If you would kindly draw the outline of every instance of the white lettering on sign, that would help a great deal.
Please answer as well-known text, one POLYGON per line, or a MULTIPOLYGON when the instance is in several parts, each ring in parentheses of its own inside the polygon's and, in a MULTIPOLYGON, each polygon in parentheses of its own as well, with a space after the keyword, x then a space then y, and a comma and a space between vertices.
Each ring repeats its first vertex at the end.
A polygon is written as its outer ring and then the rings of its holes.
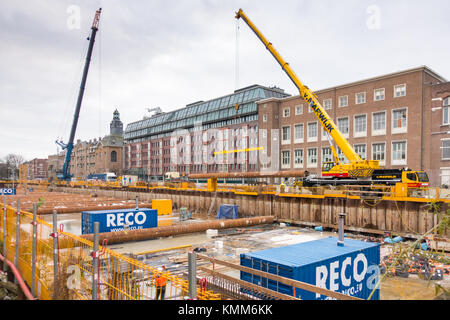
POLYGON ((135 224, 141 225, 145 223, 147 217, 145 213, 140 211, 140 212, 135 213, 135 212, 122 213, 114 214, 108 214, 106 215, 106 219, 107 227, 112 227, 123 226, 126 224, 127 226, 131 226, 135 224))
MULTIPOLYGON (((353 263, 352 274, 350 277, 346 277, 346 272, 352 264, 352 258, 348 257, 342 261, 341 267, 339 260, 330 262, 329 267, 323 265, 316 267, 316 286, 321 288, 328 289, 332 291, 339 291, 340 283, 344 287, 350 287, 352 277, 357 282, 363 281, 366 275, 368 268, 368 262, 366 257, 363 253, 359 253, 354 259, 353 263), (358 273, 358 268, 362 262, 363 269, 358 273)), ((348 292, 358 293, 362 288, 358 287, 357 290, 348 290, 348 292)), ((316 293, 316 298, 322 296, 318 293, 316 293)))
POLYGON ((0 194, 5 195, 11 195, 15 194, 15 189, 11 188, 0 188, 0 194))

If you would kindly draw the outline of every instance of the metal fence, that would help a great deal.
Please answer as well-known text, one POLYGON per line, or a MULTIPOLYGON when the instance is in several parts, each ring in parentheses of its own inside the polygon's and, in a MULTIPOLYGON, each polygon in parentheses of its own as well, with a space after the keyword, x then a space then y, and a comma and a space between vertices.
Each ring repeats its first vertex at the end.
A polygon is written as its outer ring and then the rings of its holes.
MULTIPOLYGON (((85 300, 95 298, 99 300, 147 300, 156 298, 155 274, 159 274, 166 277, 165 300, 188 299, 188 281, 171 274, 170 271, 163 272, 153 267, 121 254, 107 248, 106 243, 102 243, 96 251, 92 242, 67 232, 38 218, 31 213, 20 210, 20 201, 17 208, 7 206, 6 202, 2 207, 2 219, 0 219, 0 238, 1 246, 4 256, 15 264, 36 298, 43 300, 55 299, 60 300, 85 300)), ((220 300, 222 296, 211 291, 206 291, 198 288, 196 300, 220 300)))

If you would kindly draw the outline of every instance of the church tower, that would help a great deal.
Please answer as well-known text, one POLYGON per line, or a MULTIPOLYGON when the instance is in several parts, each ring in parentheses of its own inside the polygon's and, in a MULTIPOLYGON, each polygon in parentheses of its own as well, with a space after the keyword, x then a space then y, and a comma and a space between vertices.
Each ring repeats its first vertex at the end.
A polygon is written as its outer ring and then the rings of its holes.
POLYGON ((110 124, 110 135, 119 136, 123 136, 123 124, 120 119, 120 115, 117 109, 116 109, 113 114, 113 119, 110 124))

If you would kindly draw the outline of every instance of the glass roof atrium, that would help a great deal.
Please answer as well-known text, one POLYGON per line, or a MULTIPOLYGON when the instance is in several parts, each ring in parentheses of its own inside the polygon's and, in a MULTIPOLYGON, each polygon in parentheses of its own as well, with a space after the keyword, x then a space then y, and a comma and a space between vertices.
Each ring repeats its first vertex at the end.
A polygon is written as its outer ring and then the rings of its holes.
MULTIPOLYGON (((266 87, 259 85, 255 85, 237 90, 232 94, 207 101, 201 101, 188 105, 184 108, 169 112, 155 115, 149 118, 134 122, 127 125, 124 135, 124 139, 130 142, 146 139, 163 137, 165 132, 166 134, 178 129, 186 129, 193 128, 195 123, 201 123, 204 129, 208 127, 208 124, 220 122, 226 125, 234 124, 223 120, 236 118, 237 114, 241 117, 247 115, 257 115, 257 101, 273 97, 278 98, 282 98, 290 96, 281 89, 276 87, 266 87), (238 110, 234 109, 236 104, 240 104, 238 110)), ((257 116, 255 116, 253 120, 257 120, 257 116)))

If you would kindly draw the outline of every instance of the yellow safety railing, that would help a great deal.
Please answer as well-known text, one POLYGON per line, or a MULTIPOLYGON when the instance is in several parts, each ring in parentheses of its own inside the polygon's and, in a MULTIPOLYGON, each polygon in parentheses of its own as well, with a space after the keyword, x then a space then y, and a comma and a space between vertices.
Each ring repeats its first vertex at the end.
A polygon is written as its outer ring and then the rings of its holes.
MULTIPOLYGON (((93 257, 93 243, 80 237, 59 229, 56 234, 57 244, 55 249, 53 243, 53 226, 37 217, 35 278, 36 298, 44 300, 56 299, 67 300, 92 299, 93 257), (54 255, 57 255, 57 272, 54 271, 54 255)), ((98 277, 97 300, 147 300, 156 298, 155 274, 159 274, 167 279, 165 290, 165 300, 185 299, 188 294, 188 281, 170 273, 170 271, 160 271, 156 268, 111 250, 104 243, 99 247, 98 258, 98 277)), ((3 231, 3 223, 4 205, 0 205, 0 242, 6 241, 6 258, 14 263, 16 256, 16 248, 18 248, 17 263, 18 269, 27 284, 32 288, 32 258, 33 214, 22 210, 18 216, 16 208, 6 206, 6 237, 3 231), (16 233, 18 224, 20 232, 18 245, 16 233)), ((197 292, 197 300, 219 300, 222 296, 211 291, 203 291, 199 288, 197 292)))
MULTIPOLYGON (((217 191, 222 192, 233 192, 243 194, 251 194, 255 195, 264 194, 277 194, 281 196, 291 196, 293 195, 318 197, 316 196, 330 197, 347 196, 356 198, 376 197, 384 200, 403 198, 404 200, 419 201, 428 201, 432 199, 445 202, 450 202, 450 192, 446 189, 427 187, 405 187, 403 193, 401 186, 388 186, 384 185, 364 186, 359 185, 304 187, 299 184, 287 185, 283 186, 279 185, 259 184, 254 185, 228 184, 220 183, 217 187, 217 191)), ((147 183, 139 182, 135 185, 122 186, 117 182, 89 181, 80 181, 71 182, 61 181, 56 181, 56 186, 67 187, 100 188, 107 189, 118 188, 125 190, 141 192, 157 189, 197 191, 208 191, 207 186, 202 184, 196 185, 191 182, 169 182, 147 183)), ((31 188, 42 190, 48 187, 49 183, 45 181, 38 181, 26 180, 13 182, 20 188, 26 184, 31 188)), ((12 185, 12 181, 0 181, 0 183, 12 185)))

